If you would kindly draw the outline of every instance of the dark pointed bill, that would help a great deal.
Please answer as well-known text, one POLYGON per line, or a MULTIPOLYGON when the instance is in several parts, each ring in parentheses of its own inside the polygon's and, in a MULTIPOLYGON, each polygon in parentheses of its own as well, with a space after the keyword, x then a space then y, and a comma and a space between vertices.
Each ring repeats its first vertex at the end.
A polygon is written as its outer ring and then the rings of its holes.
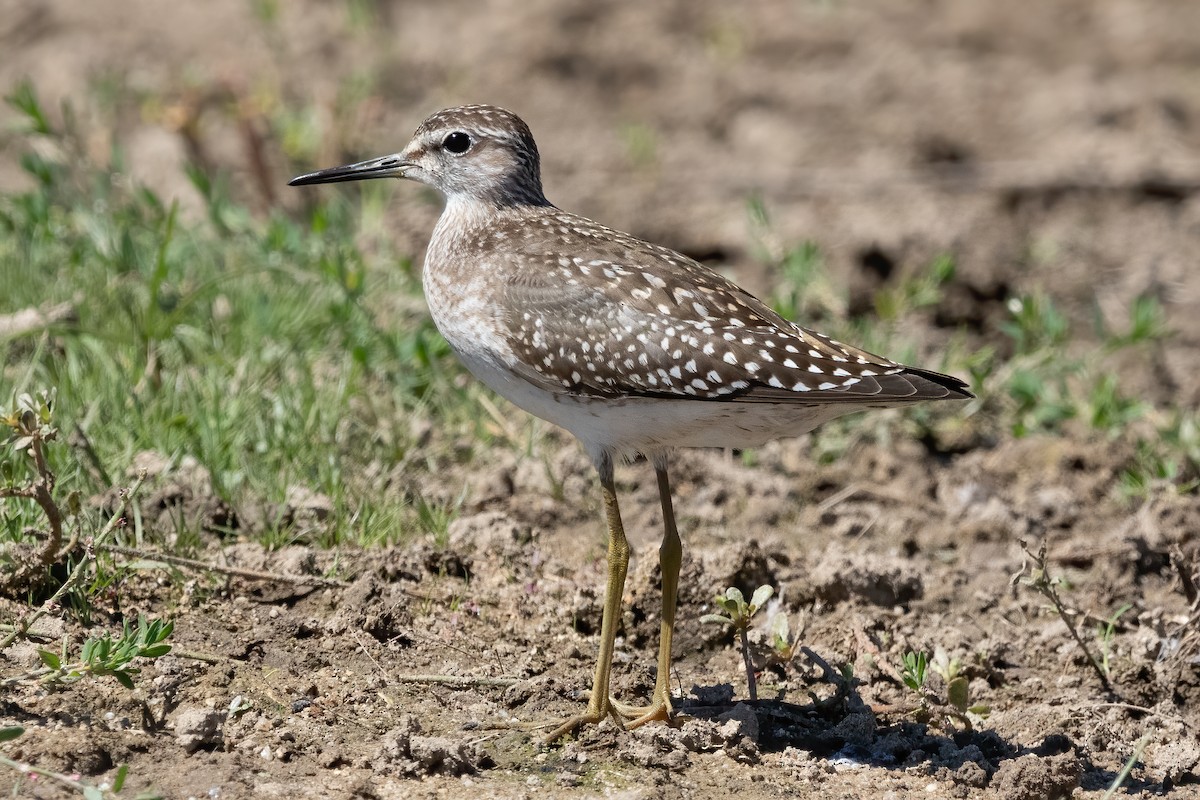
POLYGON ((405 169, 411 166, 395 154, 346 165, 324 169, 298 176, 289 181, 289 186, 298 186, 391 177, 403 177, 405 169))

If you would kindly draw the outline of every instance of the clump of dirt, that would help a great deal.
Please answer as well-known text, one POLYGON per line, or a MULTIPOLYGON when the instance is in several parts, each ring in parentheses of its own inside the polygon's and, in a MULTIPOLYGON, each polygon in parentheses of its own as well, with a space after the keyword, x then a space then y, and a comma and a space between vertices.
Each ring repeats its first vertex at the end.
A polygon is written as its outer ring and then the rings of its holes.
POLYGON ((421 736, 421 725, 412 716, 401 719, 401 724, 385 733, 379 747, 374 756, 370 758, 369 765, 375 774, 387 776, 396 775, 409 778, 438 774, 455 776, 476 773, 480 769, 493 765, 491 758, 478 744, 442 737, 421 736))
POLYGON ((896 563, 890 559, 865 555, 854 556, 839 552, 827 552, 809 573, 811 591, 816 599, 832 605, 854 598, 873 605, 888 607, 910 603, 923 595, 924 585, 920 573, 910 565, 896 563))
MULTIPOLYGON (((199 530, 209 534, 224 535, 237 529, 240 523, 236 512, 215 493, 210 472, 192 456, 183 456, 177 465, 161 453, 146 451, 135 454, 129 470, 129 478, 143 477, 147 483, 145 490, 149 498, 138 505, 146 514, 145 524, 160 536, 167 547, 173 547, 180 533, 189 530, 188 525, 199 523, 199 530)), ((104 505, 111 513, 119 510, 119 500, 115 495, 105 498, 104 505)))
POLYGON ((1063 800, 1070 797, 1079 784, 1081 768, 1074 754, 1067 753, 1057 756, 1042 758, 1030 753, 1005 762, 998 768, 994 777, 994 789, 1002 800, 1063 800))

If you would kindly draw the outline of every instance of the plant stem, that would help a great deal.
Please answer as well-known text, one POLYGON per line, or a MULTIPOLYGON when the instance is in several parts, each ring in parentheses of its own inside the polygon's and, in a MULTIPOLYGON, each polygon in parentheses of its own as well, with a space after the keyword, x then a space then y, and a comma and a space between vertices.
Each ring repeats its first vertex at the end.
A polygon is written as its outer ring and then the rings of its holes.
POLYGON ((1141 757, 1144 750, 1150 739, 1150 734, 1146 733, 1135 743, 1134 750, 1122 769, 1103 796, 1101 800, 1111 800, 1119 788, 1124 784, 1136 763, 1141 757))
POLYGON ((747 626, 739 626, 739 631, 741 650, 744 662, 747 679, 749 697, 751 701, 758 701, 757 693, 756 678, 749 647, 747 631, 747 626))
POLYGON ((1043 540, 1036 555, 1030 552, 1023 541, 1021 546, 1025 553, 1033 560, 1040 575, 1028 581, 1037 591, 1050 600, 1060 618, 1064 621, 1070 634, 1083 652, 1107 693, 1113 695, 1113 688, 1106 673, 1078 631, 1070 614, 1060 599, 1050 576, 1046 555, 1046 542, 1043 540))
POLYGON ((122 507, 116 511, 105 526, 94 538, 87 548, 88 556, 78 562, 68 577, 52 596, 37 609, 26 615, 16 624, 11 632, 0 641, 0 651, 5 649, 18 639, 23 637, 32 626, 58 604, 59 600, 69 591, 75 588, 81 583, 89 565, 94 558, 95 545, 102 543, 121 523, 126 506, 140 488, 147 475, 143 472, 128 490, 122 493, 122 507))
POLYGON ((23 487, 0 489, 0 498, 15 497, 32 499, 39 505, 47 520, 50 533, 37 556, 19 569, 6 583, 13 586, 24 586, 31 576, 50 567, 58 555, 62 542, 62 513, 53 497, 53 490, 56 480, 45 458, 42 440, 39 433, 33 437, 29 447, 38 477, 23 487))
POLYGON ((0 756, 0 765, 9 767, 20 773, 34 775, 45 778, 58 783, 76 792, 83 792, 88 786, 64 774, 33 766, 29 764, 0 756))

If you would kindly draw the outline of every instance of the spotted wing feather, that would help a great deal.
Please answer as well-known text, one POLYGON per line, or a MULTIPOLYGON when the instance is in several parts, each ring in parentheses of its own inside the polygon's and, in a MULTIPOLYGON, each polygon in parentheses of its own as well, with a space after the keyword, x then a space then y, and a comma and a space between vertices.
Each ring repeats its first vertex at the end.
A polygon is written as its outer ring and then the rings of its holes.
POLYGON ((685 256, 552 208, 541 223, 554 234, 554 252, 577 254, 569 258, 538 251, 536 242, 517 243, 508 255, 527 265, 507 282, 505 303, 512 311, 509 340, 526 378, 577 395, 604 398, 647 396, 750 402, 818 403, 841 402, 887 405, 930 399, 971 397, 962 381, 932 372, 909 368, 793 324, 728 280, 685 256))

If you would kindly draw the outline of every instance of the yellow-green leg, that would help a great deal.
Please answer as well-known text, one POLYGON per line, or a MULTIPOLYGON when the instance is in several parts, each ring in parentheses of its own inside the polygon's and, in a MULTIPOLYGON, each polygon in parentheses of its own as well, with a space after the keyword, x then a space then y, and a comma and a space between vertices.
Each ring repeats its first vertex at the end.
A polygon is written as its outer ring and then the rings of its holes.
POLYGON ((664 536, 660 549, 660 568, 662 579, 662 601, 660 642, 655 689, 650 706, 635 708, 614 702, 614 707, 629 720, 625 727, 634 728, 652 721, 665 721, 670 719, 673 711, 670 694, 671 651, 682 550, 681 542, 676 527, 665 457, 654 461, 664 521, 664 536))
POLYGON ((621 605, 629 558, 629 548, 620 517, 611 465, 607 464, 599 468, 608 528, 608 551, 607 555, 608 573, 602 622, 600 649, 588 707, 584 713, 568 720, 553 731, 546 739, 551 742, 571 733, 581 725, 598 723, 611 713, 622 724, 610 700, 610 679, 617 623, 620 617, 621 605))

